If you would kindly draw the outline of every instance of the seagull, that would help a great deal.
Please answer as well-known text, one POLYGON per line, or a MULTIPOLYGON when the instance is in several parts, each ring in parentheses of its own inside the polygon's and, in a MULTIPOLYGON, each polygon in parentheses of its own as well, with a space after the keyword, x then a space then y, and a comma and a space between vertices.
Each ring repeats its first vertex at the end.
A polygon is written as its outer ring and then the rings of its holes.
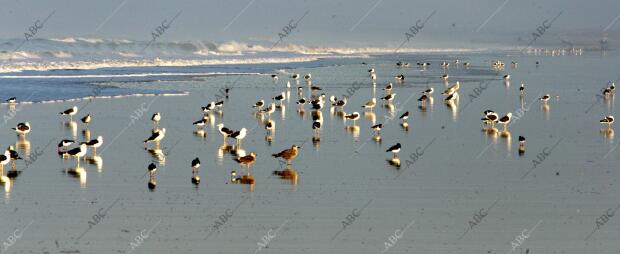
POLYGON ((72 121, 72 116, 76 114, 77 114, 78 110, 78 107, 77 106, 73 106, 73 107, 62 112, 60 112, 60 115, 69 115, 70 117, 70 121, 72 121))
POLYGON ((243 128, 239 131, 237 131, 231 134, 230 137, 236 140, 237 145, 240 146, 242 140, 246 137, 247 133, 247 129, 245 128, 243 128))
POLYGON ((202 116, 204 117, 200 120, 193 122, 193 126, 194 125, 198 128, 196 129, 204 128, 204 127, 207 123, 209 121, 209 117, 207 116, 202 116))
POLYGON ((16 97, 12 97, 8 99, 4 102, 6 102, 10 104, 15 104, 17 100, 16 101, 16 97))
POLYGON ((395 97, 396 95, 396 93, 392 93, 394 94, 389 94, 384 97, 380 98, 383 100, 388 101, 386 102, 391 103, 395 97))
POLYGON ((470 63, 469 62, 465 62, 464 61, 463 66, 468 67, 470 66, 470 63))
POLYGON ((376 80, 377 78, 377 77, 376 73, 371 73, 370 76, 371 80, 376 80))
POLYGON ((458 80, 454 85, 446 89, 442 94, 445 95, 450 95, 459 90, 460 86, 460 82, 458 80))
POLYGON ((409 111, 406 111, 406 112, 402 114, 399 118, 400 119, 401 119, 403 123, 406 123, 409 116, 409 111))
POLYGON ((223 123, 220 123, 216 126, 218 127, 218 131, 223 135, 224 139, 225 142, 227 140, 225 139, 234 133, 230 128, 225 127, 223 123))
POLYGON ((523 155, 525 152, 525 138, 522 136, 520 136, 518 137, 519 145, 518 151, 519 155, 523 155))
POLYGON ((404 81, 405 79, 405 78, 404 74, 401 74, 394 77, 399 81, 404 81))
POLYGON ((274 105, 276 104, 272 102, 270 106, 266 108, 261 110, 262 113, 267 113, 270 119, 272 113, 275 112, 276 106, 274 105))
POLYGON ((211 102, 205 106, 201 107, 202 110, 204 114, 208 114, 209 112, 215 108, 215 102, 211 101, 213 102, 211 102))
POLYGON ((272 98, 272 99, 277 101, 281 104, 279 105, 282 106, 283 102, 286 98, 285 94, 283 91, 282 93, 272 98))
POLYGON ((167 129, 163 128, 155 131, 148 139, 144 140, 145 145, 146 144, 150 142, 156 142, 157 145, 165 136, 166 130, 167 129))
POLYGON ((481 119, 486 124, 490 124, 493 129, 495 123, 498 122, 499 118, 499 116, 494 112, 490 110, 486 110, 485 113, 484 111, 485 117, 481 119))
POLYGON ((24 136, 30 132, 31 131, 31 127, 28 121, 24 123, 18 123, 16 127, 12 128, 14 130, 20 135, 24 136))
POLYGON ((519 89, 521 95, 524 95, 525 91, 524 92, 525 87, 524 89, 524 85, 525 84, 521 83, 519 89))
POLYGON ((373 110, 372 109, 376 106, 376 98, 372 98, 362 106, 362 108, 369 109, 373 110))
POLYGON ((442 79, 447 81, 449 77, 449 75, 447 74, 445 74, 441 76, 442 79))
POLYGON ((332 102, 332 106, 340 107, 340 110, 343 110, 344 106, 347 104, 347 100, 346 97, 344 98, 333 103, 332 102))
POLYGON ((79 167, 80 158, 87 154, 87 147, 86 143, 81 143, 80 146, 67 151, 66 154, 67 154, 72 157, 76 157, 77 164, 76 168, 80 168, 79 167))
POLYGON ((92 147, 93 149, 93 154, 96 155, 96 149, 102 145, 103 143, 103 138, 102 136, 98 136, 97 139, 94 139, 87 142, 82 142, 82 144, 86 144, 88 147, 92 147))
POLYGON ((297 157, 299 149, 299 146, 295 145, 292 145, 290 149, 286 149, 278 153, 274 154, 271 155, 276 158, 281 158, 287 161, 287 165, 291 165, 291 161, 297 157))
POLYGON ((372 68, 367 71, 370 73, 375 73, 375 69, 373 68, 372 68))
POLYGON ((271 76, 274 81, 277 81, 278 79, 278 75, 274 74, 271 75, 271 76))
POLYGON ((376 136, 380 135, 380 132, 383 127, 383 124, 377 124, 372 126, 371 127, 371 128, 375 134, 376 136))
POLYGON ((392 83, 388 83, 390 84, 386 85, 386 87, 381 90, 383 90, 389 93, 393 89, 393 85, 392 83))
POLYGON ((549 94, 546 94, 544 95, 540 98, 538 99, 540 100, 544 103, 546 104, 550 98, 551 98, 549 94))
POLYGON ((200 182, 200 177, 198 174, 198 170, 200 166, 200 161, 198 157, 194 159, 193 159, 191 163, 192 171, 192 176, 191 180, 193 184, 198 185, 200 182))
POLYGON ((81 121, 88 126, 91 122, 92 121, 92 117, 91 114, 87 114, 87 115, 81 118, 81 121))
POLYGON ((393 158, 396 158, 398 153, 399 153, 401 149, 401 145, 402 144, 398 143, 392 146, 388 149, 387 148, 386 152, 391 152, 393 154, 393 158))
POLYGON ((16 167, 15 166, 15 160, 19 160, 22 159, 16 151, 15 151, 13 146, 12 145, 7 148, 7 149, 9 152, 10 157, 12 165, 12 170, 14 171, 16 167))
POLYGON ((304 104, 308 103, 307 102, 306 98, 301 97, 303 98, 301 98, 295 103, 298 104, 300 108, 303 108, 304 104))
POLYGON ((298 80, 300 75, 298 74, 294 74, 289 78, 295 79, 293 80, 298 80))
POLYGON ((615 82, 611 82, 609 86, 608 85, 608 89, 612 92, 614 92, 616 87, 615 86, 615 82))
POLYGON ((609 115, 610 116, 607 116, 599 121, 602 124, 607 124, 607 129, 611 129, 611 125, 613 124, 615 120, 613 116, 609 115))
POLYGON ((157 166, 153 163, 151 163, 147 168, 149 176, 149 181, 148 185, 149 189, 154 189, 156 185, 156 176, 157 166))
POLYGON ((497 121, 501 124, 503 124, 503 128, 504 132, 507 131, 507 126, 510 122, 512 117, 512 113, 510 112, 505 115, 505 116, 502 117, 497 121))
POLYGON ((433 87, 429 88, 422 92, 423 94, 428 95, 432 95, 434 93, 434 89, 432 88, 433 87))
POLYGON ((262 100, 257 101, 254 106, 251 107, 256 108, 260 109, 258 110, 262 109, 263 105, 264 107, 264 100, 260 99, 262 100))
POLYGON ((267 124, 265 126, 265 130, 266 128, 267 132, 273 132, 275 129, 275 122, 271 120, 268 120, 267 124))
POLYGON ((158 127, 159 122, 161 119, 161 113, 159 112, 157 112, 153 114, 151 120, 152 120, 154 125, 154 129, 157 129, 158 127))
POLYGON ((314 120, 312 124, 312 128, 314 132, 314 136, 313 138, 314 140, 318 140, 320 139, 320 135, 321 121, 319 120, 314 120))
POLYGON ((67 148, 76 142, 73 140, 64 139, 58 144, 58 149, 56 150, 60 153, 65 153, 67 148))
POLYGON ((0 177, 4 177, 4 165, 8 164, 11 161, 10 154, 9 150, 5 150, 5 152, 4 154, 0 154, 0 173, 2 173, 0 176, 0 177))
POLYGON ((308 81, 311 80, 311 74, 309 73, 304 76, 304 80, 308 81))
POLYGON ((353 125, 357 124, 356 123, 356 119, 357 121, 360 117, 360 114, 357 112, 353 112, 353 113, 345 115, 345 118, 349 120, 353 120, 353 125))
POLYGON ((252 164, 256 162, 257 155, 253 152, 252 152, 248 155, 236 158, 234 160, 239 163, 242 164, 246 165, 248 169, 248 173, 249 173, 249 169, 252 164))
POLYGON ((507 74, 503 76, 503 79, 506 80, 510 80, 510 77, 512 77, 508 74, 507 74))

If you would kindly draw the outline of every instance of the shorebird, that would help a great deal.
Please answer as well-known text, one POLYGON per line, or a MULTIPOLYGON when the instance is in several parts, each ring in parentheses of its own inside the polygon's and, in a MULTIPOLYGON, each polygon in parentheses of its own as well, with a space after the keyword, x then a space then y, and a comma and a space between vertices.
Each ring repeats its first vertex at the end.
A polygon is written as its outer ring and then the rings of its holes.
POLYGON ((512 77, 508 74, 507 74, 503 76, 503 79, 506 80, 510 80, 510 77, 512 77))
POLYGON ((450 63, 448 62, 443 61, 440 65, 441 67, 445 68, 449 67, 450 63))
POLYGON ((276 125, 275 127, 275 122, 272 120, 268 120, 265 126, 265 130, 266 129, 268 133, 272 133, 275 129, 276 125))
POLYGON ((362 106, 362 108, 369 109, 373 110, 372 109, 376 106, 376 98, 372 98, 362 106))
POLYGON ((287 165, 291 165, 291 161, 297 157, 299 150, 299 146, 295 145, 292 145, 290 149, 286 149, 278 153, 274 154, 271 155, 276 158, 281 158, 287 161, 287 165))
POLYGON ((215 102, 213 101, 211 102, 205 106, 201 107, 201 109, 205 115, 211 113, 209 112, 215 108, 215 102))
POLYGON ((77 164, 76 168, 79 168, 80 163, 80 158, 87 154, 87 147, 86 143, 81 143, 80 146, 67 151, 66 154, 72 157, 76 157, 77 158, 76 160, 77 164))
POLYGON ((214 106, 220 111, 222 110, 224 103, 223 99, 222 101, 215 102, 214 106))
POLYGON ((418 101, 422 102, 423 106, 425 104, 428 99, 429 101, 429 96, 426 94, 422 94, 418 99, 418 101))
POLYGON ((230 135, 231 138, 235 139, 238 147, 241 145, 241 141, 245 138, 247 134, 247 130, 246 128, 242 128, 241 130, 235 132, 230 135))
POLYGON ((99 136, 95 139, 91 140, 87 142, 82 142, 82 144, 86 144, 88 147, 92 147, 93 149, 93 155, 96 155, 96 149, 102 145, 103 143, 103 137, 101 136, 99 136))
POLYGON ((499 117, 495 112, 490 110, 485 110, 484 113, 485 117, 481 119, 486 125, 491 125, 491 128, 493 128, 495 123, 498 122, 499 118, 499 117))
POLYGON ((266 108, 261 110, 261 113, 267 113, 270 120, 271 117, 271 114, 276 111, 275 110, 276 108, 275 103, 272 102, 270 106, 266 108))
POLYGON ((503 124, 503 131, 506 132, 507 130, 507 126, 510 122, 512 117, 512 113, 510 112, 505 115, 505 116, 502 117, 497 121, 501 124, 503 124))
POLYGON ((249 170, 251 165, 256 162, 257 155, 253 152, 252 152, 248 155, 244 156, 235 158, 234 160, 237 162, 246 166, 248 170, 248 174, 249 174, 249 170))
POLYGON ((525 138, 522 136, 520 136, 518 137, 519 145, 518 151, 519 155, 523 155, 525 152, 525 138))
POLYGON ((278 79, 278 75, 274 74, 271 75, 271 76, 274 81, 277 81, 278 79))
POLYGON ((4 101, 10 104, 15 104, 17 102, 16 97, 12 97, 4 101))
POLYGON ((383 124, 378 124, 371 126, 372 131, 374 132, 375 136, 379 136, 380 134, 381 129, 383 128, 383 124))
POLYGON ((302 110, 304 106, 307 102, 306 98, 303 98, 303 97, 299 99, 296 103, 298 106, 299 104, 299 109, 302 110))
POLYGON ((442 79, 446 81, 448 80, 449 76, 448 74, 445 74, 441 76, 442 79))
POLYGON ((455 91, 451 93, 443 100, 448 104, 451 104, 455 102, 455 101, 458 97, 458 92, 455 91))
POLYGON ((280 106, 282 106, 283 102, 286 98, 286 96, 284 92, 282 92, 282 93, 272 98, 274 100, 279 102, 280 106))
POLYGON ((393 154, 393 158, 397 158, 397 154, 400 152, 401 148, 401 144, 399 143, 396 144, 387 149, 386 152, 391 152, 393 154))
POLYGON ((318 120, 314 120, 312 124, 313 133, 314 133, 313 139, 315 140, 319 140, 320 138, 321 121, 318 120))
POLYGON ((463 66, 468 67, 470 66, 470 63, 469 62, 465 62, 464 61, 463 66))
POLYGON ((381 98, 381 99, 385 101, 389 104, 390 103, 393 101, 396 95, 396 93, 392 93, 394 94, 389 94, 381 98))
POLYGON ((525 93, 524 83, 521 83, 519 88, 520 94, 521 95, 523 96, 525 93))
POLYGON ((313 100, 311 101, 312 109, 317 110, 321 110, 324 106, 325 102, 322 96, 315 100, 313 100))
POLYGON ((311 80, 311 74, 309 73, 304 76, 304 80, 308 81, 311 80))
POLYGON ((198 170, 199 170, 200 165, 200 161, 198 157, 194 159, 193 159, 191 163, 192 171, 192 176, 191 180, 193 184, 198 185, 200 182, 200 178, 198 170))
POLYGON ((402 120, 402 124, 406 124, 407 122, 408 117, 409 119, 409 111, 406 111, 406 112, 402 114, 402 115, 398 118, 402 120))
POLYGON ((607 129, 611 129, 611 126, 614 122, 615 121, 614 116, 612 116, 610 115, 605 117, 599 121, 601 124, 605 124, 607 125, 607 129))
POLYGON ((370 76, 371 80, 373 80, 373 81, 377 79, 377 77, 376 73, 371 73, 370 76))
POLYGON ((604 88, 602 93, 604 97, 607 97, 612 94, 612 90, 608 88, 604 88))
POLYGON ((157 183, 156 179, 156 175, 157 167, 154 163, 150 163, 147 168, 149 176, 149 179, 148 186, 151 190, 155 188, 157 183))
POLYGON ((332 103, 332 106, 339 107, 341 111, 345 108, 344 107, 347 103, 347 99, 346 97, 342 99, 332 103))
POLYGON ((381 90, 383 90, 387 93, 390 93, 391 92, 393 88, 393 84, 392 83, 388 83, 388 85, 384 86, 386 87, 381 90))
POLYGON ((157 112, 152 115, 151 119, 153 122, 153 126, 154 126, 153 128, 154 130, 158 129, 158 125, 160 120, 161 120, 161 113, 159 112, 157 112))
POLYGON ((159 142, 165 137, 166 129, 164 128, 160 129, 159 129, 152 133, 152 134, 148 139, 144 140, 145 145, 150 142, 155 142, 157 147, 159 146, 159 142))
POLYGON ((10 145, 7 149, 8 152, 9 150, 10 160, 11 158, 12 170, 14 171, 16 167, 15 164, 15 160, 19 160, 22 159, 12 145, 10 145))
POLYGON ((257 101, 252 107, 254 108, 258 108, 260 110, 262 109, 265 104, 264 105, 264 100, 260 99, 262 100, 257 101))
POLYGON ((227 138, 228 137, 234 133, 232 130, 226 127, 225 127, 223 123, 220 123, 216 126, 218 127, 218 130, 223 136, 225 142, 227 138))
POLYGON ((434 89, 432 87, 430 88, 429 88, 422 92, 423 94, 431 96, 429 95, 432 95, 434 93, 434 89))
POLYGON ((31 130, 31 126, 30 126, 29 122, 24 122, 26 123, 18 123, 16 127, 12 128, 14 130, 20 135, 25 137, 31 130))
POLYGON ((193 122, 193 126, 194 124, 197 128, 198 129, 204 128, 204 127, 207 123, 209 120, 209 116, 203 116, 202 119, 197 121, 193 122))
POLYGON ((353 113, 345 115, 345 119, 352 120, 353 120, 353 126, 357 125, 356 124, 356 121, 360 118, 360 114, 357 112, 353 112, 353 113))
POLYGON ((76 142, 73 140, 63 139, 63 140, 59 142, 57 150, 57 152, 61 153, 65 153, 67 148, 76 142))
POLYGON ((616 87, 615 86, 615 82, 611 82, 607 88, 613 93, 614 92, 616 87))
POLYGON ((298 80, 300 76, 299 74, 294 74, 289 78, 296 80, 298 80))
POLYGON ((400 75, 395 76, 395 79, 398 81, 404 81, 405 79, 405 78, 404 74, 400 74, 400 75))
POLYGON ((70 120, 71 122, 73 121, 72 118, 73 115, 77 114, 78 110, 78 108, 77 106, 73 106, 73 107, 62 112, 60 112, 60 115, 68 115, 70 116, 70 120))
POLYGON ((539 100, 546 104, 549 100, 551 98, 549 94, 547 94, 543 95, 540 99, 539 97, 539 100))
POLYGON ((92 120, 92 118, 91 114, 87 114, 87 115, 81 118, 81 120, 88 128, 89 123, 90 124, 92 120))
POLYGON ((10 152, 7 150, 5 150, 4 154, 0 154, 0 177, 4 177, 4 165, 8 164, 11 160, 10 156, 10 152))
POLYGON ((375 69, 373 68, 372 68, 367 71, 370 73, 375 73, 375 69))
POLYGON ((445 90, 442 94, 445 95, 450 95, 456 92, 460 89, 460 83, 458 80, 455 84, 445 90))

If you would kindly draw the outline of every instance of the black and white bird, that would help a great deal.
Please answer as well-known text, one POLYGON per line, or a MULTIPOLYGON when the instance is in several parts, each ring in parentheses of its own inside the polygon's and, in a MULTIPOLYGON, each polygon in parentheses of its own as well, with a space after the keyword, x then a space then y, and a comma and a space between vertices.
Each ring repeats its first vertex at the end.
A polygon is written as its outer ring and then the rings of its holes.
POLYGON ((441 76, 442 79, 447 81, 449 77, 449 75, 447 74, 445 74, 441 76))
POLYGON ((222 135, 224 137, 224 141, 226 141, 226 138, 233 134, 235 132, 230 129, 226 127, 225 127, 223 123, 220 123, 217 125, 218 129, 218 130, 222 135))
POLYGON ((17 102, 16 97, 12 97, 8 99, 4 102, 10 103, 8 104, 15 104, 17 102))
POLYGON ((194 124, 197 128, 198 129, 204 128, 204 126, 208 123, 209 119, 209 116, 203 116, 202 119, 197 121, 193 122, 193 126, 194 124))
POLYGON ((455 84, 445 90, 442 94, 445 95, 450 95, 456 92, 460 89, 460 83, 458 80, 455 84))
POLYGON ((371 80, 373 80, 373 81, 377 79, 377 77, 376 73, 371 73, 370 76, 371 80))
POLYGON ((20 157, 17 151, 16 152, 14 148, 11 144, 7 149, 7 152, 8 150, 10 156, 9 156, 11 160, 12 168, 13 172, 16 168, 15 162, 14 161, 24 159, 20 157))
POLYGON ((10 156, 10 152, 7 150, 5 150, 4 154, 0 154, 0 173, 2 173, 2 175, 0 175, 0 177, 4 177, 3 171, 4 169, 4 165, 8 164, 11 160, 10 156))
POLYGON ((213 101, 211 102, 205 106, 201 107, 202 110, 204 114, 209 114, 215 107, 215 102, 213 101))
POLYGON ((91 114, 87 114, 87 115, 81 118, 81 122, 85 124, 87 126, 91 123, 92 119, 92 118, 91 114))
POLYGON ((356 121, 360 118, 360 114, 357 112, 353 112, 353 113, 345 115, 345 119, 350 120, 354 121, 353 122, 354 127, 356 125, 356 121))
POLYGON ((486 110, 485 112, 484 110, 484 118, 481 119, 485 125, 491 125, 492 129, 497 121, 498 123, 499 117, 494 111, 490 110, 486 110))
POLYGON ((470 63, 468 62, 464 62, 463 65, 465 67, 469 67, 470 65, 470 63))
POLYGON ((426 102, 427 101, 428 101, 430 97, 426 94, 422 94, 418 99, 419 102, 422 102, 423 106, 426 102))
POLYGON ((268 133, 272 133, 275 129, 276 125, 275 126, 275 121, 272 120, 268 120, 266 124, 265 125, 265 129, 268 133))
POLYGON ((198 170, 199 170, 200 165, 200 161, 198 157, 194 159, 193 159, 191 163, 192 171, 192 176, 191 181, 193 184, 198 185, 200 182, 200 178, 198 170))
POLYGON ((151 118, 154 127, 153 128, 154 130, 158 129, 158 125, 161 119, 161 113, 159 112, 157 112, 153 114, 151 118))
POLYGON ((510 80, 511 76, 508 74, 507 74, 503 76, 503 79, 506 80, 510 80))
POLYGON ((220 110, 223 108, 224 102, 225 101, 217 101, 219 102, 215 102, 214 106, 220 110))
POLYGON ((147 168, 149 176, 148 188, 152 190, 156 187, 157 182, 156 179, 156 175, 157 167, 154 163, 150 163, 147 168))
POLYGON ((101 136, 99 136, 95 139, 91 140, 87 142, 83 142, 84 145, 85 143, 88 147, 92 147, 93 149, 93 154, 96 155, 96 149, 102 145, 103 143, 103 137, 101 136))
POLYGON ((387 93, 391 92, 393 88, 393 84, 391 83, 389 83, 389 84, 385 86, 386 87, 381 90, 387 91, 385 92, 387 93))
POLYGON ((299 108, 303 107, 303 104, 304 106, 307 102, 306 98, 303 98, 303 97, 299 99, 299 100, 295 103, 301 107, 299 108))
POLYGON ((538 99, 544 103, 547 103, 551 97, 550 96, 549 94, 546 94, 544 95, 538 99))
POLYGON ((320 140, 320 133, 321 125, 321 121, 316 120, 312 122, 313 135, 313 140, 320 140))
POLYGON ((271 105, 266 108, 263 109, 259 112, 263 113, 267 113, 269 118, 270 118, 272 113, 275 112, 276 108, 275 102, 274 104, 272 101, 271 105))
POLYGON ((409 111, 406 111, 406 112, 402 114, 399 118, 402 122, 402 123, 406 123, 408 118, 409 118, 409 111))
POLYGON ((400 75, 395 76, 395 79, 399 81, 404 81, 405 79, 405 78, 404 74, 400 74, 400 75))
POLYGON ((77 106, 73 106, 73 107, 62 112, 60 112, 60 115, 69 115, 70 117, 70 121, 74 121, 72 119, 73 115, 77 114, 78 112, 78 108, 77 106))
POLYGON ((616 87, 615 84, 615 82, 611 82, 607 88, 612 92, 614 92, 616 87))
POLYGON ((274 81, 277 81, 278 79, 278 75, 274 74, 271 75, 271 76, 274 81))
POLYGON ((309 73, 304 76, 304 80, 308 81, 311 80, 312 77, 310 73, 309 73))
POLYGON ((296 80, 298 80, 300 76, 299 74, 294 74, 289 78, 296 80))
POLYGON ((519 89, 520 95, 524 95, 525 94, 525 90, 524 83, 521 83, 519 89))
POLYGON ((279 102, 280 106, 282 106, 283 102, 286 98, 286 96, 284 92, 282 92, 282 93, 272 98, 274 100, 278 102, 279 102))
POLYGON ((231 134, 230 137, 236 140, 237 146, 240 146, 242 140, 246 137, 247 133, 247 129, 246 128, 242 128, 242 129, 231 134))
POLYGON ((76 142, 73 140, 64 139, 60 141, 58 145, 57 152, 61 153, 65 153, 67 151, 66 149, 70 146, 76 142))
POLYGON ((401 144, 399 143, 396 144, 387 149, 386 152, 391 152, 393 154, 393 158, 396 158, 398 153, 400 152, 401 148, 401 144))
POLYGON ((16 127, 12 128, 12 129, 16 131, 17 134, 25 137, 31 130, 31 126, 28 121, 23 123, 18 123, 16 127))
POLYGON ((611 126, 614 122, 615 121, 614 116, 612 116, 610 115, 605 117, 599 121, 601 124, 605 124, 607 125, 607 129, 611 129, 611 126))
POLYGON ((434 89, 431 87, 422 92, 423 94, 431 96, 429 95, 432 95, 434 93, 434 89))
POLYGON ((510 112, 505 115, 505 116, 502 117, 497 121, 501 124, 503 124, 503 131, 506 132, 507 130, 507 126, 511 121, 512 117, 512 113, 510 112))
POLYGON ((166 129, 167 128, 161 128, 163 129, 159 129, 152 133, 152 135, 143 142, 146 144, 150 142, 156 142, 157 144, 165 137, 166 129))
POLYGON ((342 110, 343 110, 345 105, 347 104, 347 99, 346 97, 340 100, 335 101, 337 102, 332 103, 332 106, 339 107, 341 111, 342 110))
POLYGON ((86 155, 87 151, 87 147, 86 143, 82 143, 79 147, 74 148, 67 151, 66 154, 72 157, 76 157, 77 167, 78 169, 79 167, 80 158, 86 155))
POLYGON ((383 127, 383 124, 377 124, 372 126, 371 127, 372 130, 377 136, 380 135, 380 132, 383 127))
POLYGON ((254 106, 251 107, 256 108, 260 109, 258 110, 262 109, 265 104, 264 105, 264 100, 260 99, 262 100, 257 101, 254 106))
POLYGON ((394 99, 396 95, 396 93, 392 93, 394 94, 389 94, 381 98, 383 100, 389 103, 391 103, 394 99))
POLYGON ((525 138, 522 136, 520 136, 518 137, 519 145, 518 151, 519 155, 523 155, 525 152, 525 138))
POLYGON ((367 71, 370 73, 375 73, 375 69, 373 68, 372 68, 367 71))

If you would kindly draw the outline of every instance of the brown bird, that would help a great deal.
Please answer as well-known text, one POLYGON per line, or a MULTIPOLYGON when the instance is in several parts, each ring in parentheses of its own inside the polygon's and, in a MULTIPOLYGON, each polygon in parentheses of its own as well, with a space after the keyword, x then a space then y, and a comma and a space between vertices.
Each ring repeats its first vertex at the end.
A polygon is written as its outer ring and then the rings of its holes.
POLYGON ((240 157, 234 159, 235 161, 241 164, 245 164, 249 171, 249 168, 252 164, 256 162, 256 153, 253 152, 248 155, 240 157))
POLYGON ((298 152, 299 146, 295 145, 292 145, 290 149, 285 149, 279 153, 271 155, 276 158, 282 158, 286 160, 287 161, 287 165, 290 165, 292 160, 295 159, 298 154, 298 152))

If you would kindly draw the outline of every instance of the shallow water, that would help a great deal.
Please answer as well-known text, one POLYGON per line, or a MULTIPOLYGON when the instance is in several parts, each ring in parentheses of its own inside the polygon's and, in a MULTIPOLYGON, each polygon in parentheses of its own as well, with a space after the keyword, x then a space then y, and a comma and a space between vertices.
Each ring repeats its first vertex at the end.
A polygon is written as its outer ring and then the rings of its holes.
MULTIPOLYGON (((6 188, 1 213, 0 241, 19 229, 24 234, 5 251, 15 252, 90 253, 126 252, 161 253, 177 252, 242 253, 381 253, 395 230, 409 226, 387 251, 391 253, 510 253, 512 241, 526 228, 531 234, 513 253, 550 253, 616 253, 620 231, 613 216, 588 238, 597 225, 595 219, 618 207, 617 162, 620 157, 615 138, 600 131, 599 119, 605 114, 614 114, 614 102, 598 102, 595 96, 608 81, 620 78, 616 72, 617 52, 554 57, 496 54, 394 55, 290 65, 289 73, 313 73, 313 84, 321 86, 325 94, 341 96, 356 82, 364 86, 352 94, 344 111, 365 111, 359 107, 372 96, 381 97, 385 83, 394 82, 396 96, 394 112, 378 105, 373 114, 363 114, 358 122, 359 132, 344 127, 353 124, 330 112, 329 105, 323 111, 324 122, 320 143, 313 143, 309 106, 302 116, 297 111, 295 81, 285 108, 272 114, 277 127, 271 145, 265 139, 267 134, 249 107, 259 99, 267 100, 286 90, 286 74, 276 84, 266 75, 221 75, 188 80, 147 82, 143 80, 114 83, 124 90, 190 92, 184 96, 147 96, 45 104, 19 104, 15 115, 9 114, 0 137, 4 145, 14 144, 22 155, 31 154, 28 167, 20 160, 16 167, 24 171, 6 188), (90 137, 104 136, 104 145, 96 151, 102 160, 101 167, 81 161, 85 173, 78 178, 67 173, 75 168, 74 159, 62 160, 55 152, 60 138, 84 139, 81 122, 73 130, 57 113, 74 105, 85 107, 77 116, 93 113, 90 137), (245 127, 250 131, 241 146, 247 152, 257 152, 258 159, 251 169, 257 183, 253 186, 229 183, 231 170, 242 171, 230 153, 217 154, 223 140, 215 125, 221 122, 235 130, 245 127), (484 133, 479 119, 487 108, 502 114, 520 109, 519 83, 526 83, 525 113, 509 127, 510 137, 484 133), (472 68, 450 67, 450 82, 461 81, 459 108, 453 111, 442 102, 441 60, 472 62, 472 68), (215 116, 205 129, 206 137, 197 136, 191 122, 201 119, 200 107, 215 99, 223 86, 232 88, 221 116, 215 116), (293 144, 302 145, 301 153, 291 166, 299 173, 296 185, 271 174, 283 166, 271 155, 293 144), (150 135, 152 112, 161 111, 167 134, 161 146, 165 161, 147 152, 141 142, 150 135), (34 130, 20 143, 10 128, 21 121, 30 121, 34 130), (146 166, 152 161, 159 163, 156 191, 147 189, 146 166), (422 112, 416 99, 429 85, 435 89, 434 103, 422 112), (397 142, 402 144, 400 168, 389 165, 386 149, 397 142), (191 184, 190 160, 200 156, 202 181, 197 188, 191 184), (394 64, 398 60, 413 62, 427 60, 433 63, 425 72, 415 67, 398 70, 394 64), (381 143, 371 140, 371 124, 384 123, 381 143), (503 72, 491 69, 489 60, 501 59, 508 64, 503 72), (410 110, 409 130, 402 129, 397 116, 410 110), (366 73, 371 66, 377 69, 378 83, 374 89, 366 73), (536 98, 547 92, 552 95, 547 112, 536 98), (517 155, 519 135, 527 137, 525 156, 517 155), (149 237, 142 242, 135 240, 142 230, 150 231, 149 237), (395 82, 393 76, 403 73, 408 77, 403 84, 395 82), (268 249, 256 244, 269 233, 268 249), (509 86, 501 79, 506 72, 512 76, 509 86), (485 216, 478 222, 474 215, 483 209, 485 216), (510 61, 519 61, 518 69, 510 68, 510 61), (474 89, 480 86, 488 87, 477 94, 474 89), (549 154, 544 159, 536 158, 542 152, 549 154), (541 160, 533 170, 534 160, 541 160), (104 213, 103 219, 92 217, 104 213)), ((287 66, 245 66, 243 72, 267 73, 287 66)), ((303 79, 304 96, 310 95, 303 79)), ((2 105, 3 112, 9 112, 8 105, 2 105)), ((58 82, 45 79, 36 82, 58 82)))

